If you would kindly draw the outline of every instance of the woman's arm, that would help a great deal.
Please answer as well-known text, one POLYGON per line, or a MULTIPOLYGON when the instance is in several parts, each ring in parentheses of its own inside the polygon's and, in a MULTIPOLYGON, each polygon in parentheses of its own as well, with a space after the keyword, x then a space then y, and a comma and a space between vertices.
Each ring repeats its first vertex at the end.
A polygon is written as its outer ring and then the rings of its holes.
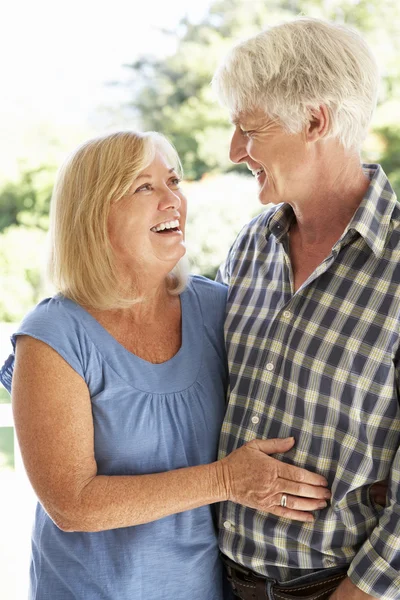
POLYGON ((269 453, 284 452, 292 447, 294 440, 254 440, 220 461, 205 465, 174 470, 158 474, 122 476, 98 476, 94 450, 94 432, 90 397, 86 383, 54 350, 44 343, 28 336, 19 336, 17 342, 15 372, 13 377, 12 398, 15 425, 23 460, 31 483, 40 501, 57 526, 66 531, 98 531, 141 524, 159 519, 165 516, 219 501, 230 500, 298 520, 313 520, 308 511, 319 509, 322 499, 327 498, 326 482, 323 477, 280 462, 268 456, 269 453), (288 508, 282 508, 279 504, 283 493, 288 494, 288 508))

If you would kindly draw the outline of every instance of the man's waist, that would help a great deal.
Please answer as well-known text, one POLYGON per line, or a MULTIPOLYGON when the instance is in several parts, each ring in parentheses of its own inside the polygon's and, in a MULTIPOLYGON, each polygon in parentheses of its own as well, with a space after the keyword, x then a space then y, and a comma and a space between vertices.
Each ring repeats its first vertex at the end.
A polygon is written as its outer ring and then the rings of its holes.
POLYGON ((302 572, 288 582, 282 583, 273 578, 260 576, 250 569, 240 566, 222 553, 221 557, 225 567, 228 579, 236 596, 244 600, 266 600, 272 598, 277 598, 319 600, 330 598, 332 594, 346 577, 347 567, 340 567, 324 569, 319 571, 302 572))
POLYGON ((377 522, 377 515, 353 528, 346 526, 337 515, 316 515, 316 521, 311 525, 277 518, 271 515, 257 513, 256 519, 253 510, 229 502, 226 507, 221 507, 220 520, 219 546, 222 552, 240 565, 250 568, 259 574, 282 582, 291 580, 305 573, 324 569, 349 566, 361 546, 370 535, 377 522), (344 536, 347 542, 344 546, 344 536))
POLYGON ((235 564, 236 568, 251 572, 257 577, 270 579, 280 583, 284 583, 308 576, 310 577, 319 572, 328 574, 337 570, 346 571, 349 566, 348 562, 333 564, 327 567, 303 568, 272 564, 268 561, 262 562, 253 557, 247 557, 222 553, 223 557, 235 564))

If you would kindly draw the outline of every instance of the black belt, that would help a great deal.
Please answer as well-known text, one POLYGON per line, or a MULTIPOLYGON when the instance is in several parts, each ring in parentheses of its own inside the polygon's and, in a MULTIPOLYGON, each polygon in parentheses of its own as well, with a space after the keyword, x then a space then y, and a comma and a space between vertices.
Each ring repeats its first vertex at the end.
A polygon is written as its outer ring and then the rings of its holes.
POLYGON ((291 587, 289 583, 271 583, 270 588, 272 596, 268 595, 267 588, 267 581, 272 582, 272 580, 255 573, 253 571, 235 563, 223 554, 222 559, 227 571, 227 576, 236 597, 242 600, 270 600, 271 596, 274 600, 289 600, 293 599, 316 600, 327 600, 332 594, 346 576, 346 572, 341 572, 329 575, 325 578, 315 581, 305 582, 295 586, 291 587))

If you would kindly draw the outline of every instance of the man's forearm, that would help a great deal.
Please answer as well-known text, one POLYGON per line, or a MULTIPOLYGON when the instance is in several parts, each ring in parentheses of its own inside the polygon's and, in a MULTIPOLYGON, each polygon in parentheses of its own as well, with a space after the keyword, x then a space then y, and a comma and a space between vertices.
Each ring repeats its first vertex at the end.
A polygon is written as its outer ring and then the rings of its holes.
POLYGON ((347 577, 340 585, 334 593, 330 598, 330 600, 376 600, 374 596, 369 595, 361 590, 347 577))

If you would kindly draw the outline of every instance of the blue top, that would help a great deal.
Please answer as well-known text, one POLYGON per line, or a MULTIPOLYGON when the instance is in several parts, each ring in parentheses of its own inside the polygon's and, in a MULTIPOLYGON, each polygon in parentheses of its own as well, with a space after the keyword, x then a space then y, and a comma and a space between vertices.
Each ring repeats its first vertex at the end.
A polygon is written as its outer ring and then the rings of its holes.
MULTIPOLYGON (((59 295, 43 301, 27 316, 11 339, 15 348, 16 336, 24 334, 42 340, 58 352, 85 381, 90 391, 94 423, 95 453, 99 475, 120 475, 155 473, 212 462, 216 459, 219 434, 224 414, 227 373, 223 334, 226 287, 194 275, 181 295, 182 319, 182 346, 174 357, 162 364, 152 364, 134 355, 117 342, 89 313, 76 303, 59 295)), ((68 600, 72 598, 92 600, 223 600, 222 568, 219 560, 212 506, 205 506, 141 525, 91 533, 85 532, 65 533, 57 527, 38 502, 33 533, 31 575, 31 600, 68 600)), ((0 372, 0 381, 10 390, 14 359, 12 354, 0 372)))

